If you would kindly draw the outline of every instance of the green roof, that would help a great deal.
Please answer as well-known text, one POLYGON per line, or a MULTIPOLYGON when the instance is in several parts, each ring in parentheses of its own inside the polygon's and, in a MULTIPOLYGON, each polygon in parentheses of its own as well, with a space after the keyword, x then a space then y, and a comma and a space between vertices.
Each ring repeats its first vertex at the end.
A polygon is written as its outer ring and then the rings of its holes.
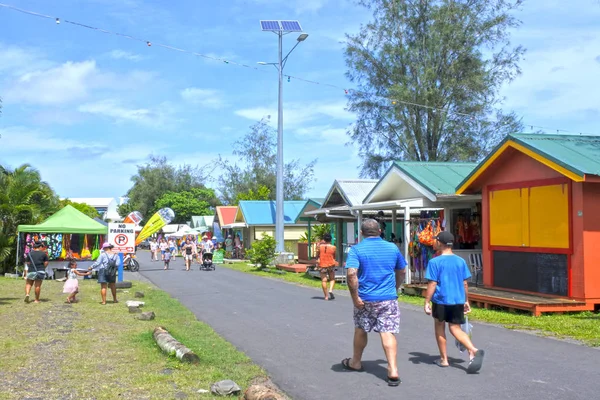
POLYGON ((509 141, 511 139, 548 159, 577 174, 582 176, 586 174, 593 175, 600 175, 600 136, 562 135, 532 134, 515 134, 507 136, 509 141))
POLYGON ((422 162, 398 161, 393 164, 415 181, 434 195, 447 194, 455 194, 457 185, 470 174, 477 165, 477 163, 446 162, 422 162))
POLYGON ((481 169, 486 163, 506 142, 511 141, 516 143, 570 171, 579 176, 590 175, 596 175, 600 176, 600 136, 566 135, 532 134, 510 134, 490 152, 488 156, 484 159, 460 182, 456 186, 457 190, 464 186, 475 173, 481 169))

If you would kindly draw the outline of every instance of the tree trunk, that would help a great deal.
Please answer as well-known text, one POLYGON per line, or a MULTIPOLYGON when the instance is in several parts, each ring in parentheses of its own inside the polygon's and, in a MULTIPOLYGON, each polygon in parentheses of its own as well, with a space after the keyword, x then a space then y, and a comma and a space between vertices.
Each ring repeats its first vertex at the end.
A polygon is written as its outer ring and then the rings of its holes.
POLYGON ((154 331, 153 336, 156 342, 161 349, 165 352, 169 354, 174 354, 178 359, 182 361, 196 364, 200 361, 199 357, 189 349, 172 337, 165 329, 161 327, 157 327, 154 331))

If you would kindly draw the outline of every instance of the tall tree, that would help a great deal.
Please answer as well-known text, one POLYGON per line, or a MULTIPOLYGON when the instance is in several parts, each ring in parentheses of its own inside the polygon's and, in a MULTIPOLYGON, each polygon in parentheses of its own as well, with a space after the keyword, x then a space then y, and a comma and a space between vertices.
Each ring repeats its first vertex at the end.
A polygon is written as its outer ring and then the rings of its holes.
POLYGON ((127 215, 130 211, 140 211, 143 215, 145 219, 149 218, 157 209, 155 205, 156 201, 167 192, 178 192, 189 191, 193 189, 205 189, 204 185, 205 177, 200 168, 190 166, 186 164, 177 167, 167 162, 165 157, 150 156, 149 162, 144 165, 138 167, 137 174, 131 178, 133 185, 126 194, 129 200, 126 205, 119 207, 119 214, 123 216, 127 215))
POLYGON ((155 206, 156 209, 167 207, 171 208, 175 214, 175 218, 172 223, 185 223, 191 220, 192 216, 212 215, 216 206, 219 202, 213 189, 205 189, 194 188, 188 191, 176 192, 168 192, 164 194, 156 201, 155 206))
POLYGON ((232 205, 238 205, 240 201, 255 200, 271 200, 271 190, 267 187, 263 185, 259 185, 257 189, 250 189, 246 192, 237 193, 236 197, 232 205))
MULTIPOLYGON (((233 143, 233 154, 239 158, 241 165, 220 158, 217 163, 222 172, 218 180, 219 188, 223 201, 227 204, 234 204, 242 197, 250 193, 266 193, 261 187, 268 189, 268 199, 274 200, 276 193, 276 131, 268 125, 268 121, 263 119, 250 127, 250 131, 241 139, 233 143)), ((314 167, 316 159, 302 166, 299 161, 296 159, 284 164, 284 199, 289 200, 295 200, 302 199, 312 184, 314 177, 314 167)))
POLYGON ((59 207, 59 199, 50 186, 42 180, 39 172, 27 163, 13 170, 0 166, 0 268, 5 271, 14 265, 14 257, 16 245, 15 241, 18 225, 39 223, 56 211, 59 207))
POLYGON ((347 77, 357 84, 357 90, 349 93, 349 109, 358 115, 357 122, 349 133, 352 141, 359 146, 362 158, 361 175, 378 178, 392 160, 442 161, 475 160, 481 157, 506 134, 521 130, 521 123, 513 113, 504 114, 500 108, 502 101, 499 92, 502 86, 515 78, 520 72, 518 63, 525 50, 521 46, 511 47, 509 29, 521 24, 513 14, 523 0, 359 0, 360 4, 373 11, 373 19, 355 35, 347 35, 346 60, 348 68, 347 77))

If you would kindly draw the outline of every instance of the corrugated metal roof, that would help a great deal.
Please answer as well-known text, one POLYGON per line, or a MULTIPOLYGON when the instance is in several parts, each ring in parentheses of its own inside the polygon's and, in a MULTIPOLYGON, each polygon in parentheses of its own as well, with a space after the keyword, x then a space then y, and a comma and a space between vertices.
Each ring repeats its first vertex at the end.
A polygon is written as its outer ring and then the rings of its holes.
MULTIPOLYGON (((239 207, 247 225, 275 225, 276 213, 276 201, 239 201, 239 207)), ((294 224, 307 201, 284 201, 284 224, 294 224)))
POLYGON ((237 206, 217 206, 216 209, 217 215, 221 226, 228 225, 236 221, 235 220, 238 208, 237 206))
POLYGON ((377 184, 378 180, 368 179, 339 179, 334 181, 333 185, 329 191, 324 203, 322 204, 322 208, 345 205, 353 206, 362 204, 363 200, 374 187, 377 184), (335 196, 336 190, 342 198, 340 199, 336 198, 340 196, 335 196))
POLYGON ((600 136, 531 134, 513 134, 508 136, 491 151, 486 158, 481 161, 473 171, 460 182, 456 185, 456 190, 462 193, 467 189, 466 185, 476 176, 489 160, 505 146, 507 142, 511 142, 520 145, 570 172, 583 178, 586 175, 593 175, 600 176, 600 136))
POLYGON ((449 194, 455 194, 457 185, 470 174, 477 165, 477 163, 443 162, 420 162, 398 161, 393 164, 419 184, 434 195, 449 194))
POLYGON ((579 175, 600 175, 600 136, 564 135, 530 134, 513 134, 508 137, 546 158, 579 175))

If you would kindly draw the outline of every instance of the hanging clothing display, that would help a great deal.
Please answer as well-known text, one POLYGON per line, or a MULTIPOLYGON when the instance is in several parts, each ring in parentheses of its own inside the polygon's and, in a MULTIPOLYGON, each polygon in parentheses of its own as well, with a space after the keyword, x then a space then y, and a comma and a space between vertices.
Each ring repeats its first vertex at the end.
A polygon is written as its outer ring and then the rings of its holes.
POLYGON ((420 282, 424 282, 425 270, 429 261, 436 256, 436 252, 433 248, 434 238, 442 229, 443 211, 422 211, 419 217, 410 220, 411 234, 410 232, 411 241, 409 244, 409 252, 416 277, 415 281, 420 282))
POLYGON ((458 215, 454 228, 454 233, 456 241, 459 245, 460 249, 474 249, 481 239, 481 231, 478 213, 470 213, 460 212, 458 215))

